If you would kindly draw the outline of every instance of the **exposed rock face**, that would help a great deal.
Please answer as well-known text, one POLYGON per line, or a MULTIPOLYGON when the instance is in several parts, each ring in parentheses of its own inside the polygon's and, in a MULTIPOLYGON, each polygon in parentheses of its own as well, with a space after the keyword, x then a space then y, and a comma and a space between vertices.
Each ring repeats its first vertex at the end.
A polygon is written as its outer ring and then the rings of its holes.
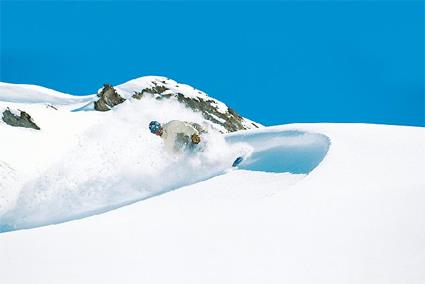
POLYGON ((246 129, 242 123, 242 117, 229 107, 226 113, 220 112, 215 105, 213 100, 205 100, 201 98, 189 98, 180 93, 176 95, 178 101, 185 104, 187 107, 192 109, 192 110, 201 112, 204 117, 208 120, 212 122, 223 126, 227 131, 232 132, 246 129))
POLYGON ((2 119, 5 123, 11 126, 18 127, 32 128, 40 131, 40 127, 36 124, 34 122, 29 114, 24 111, 18 111, 20 112, 19 116, 11 112, 12 111, 8 108, 3 112, 2 119))
POLYGON ((148 78, 141 78, 127 82, 126 84, 114 87, 106 83, 98 95, 99 99, 94 102, 94 108, 99 111, 108 111, 115 106, 122 103, 127 99, 141 100, 146 97, 153 98, 157 100, 169 99, 177 101, 193 111, 201 113, 204 118, 212 123, 220 132, 231 132, 248 129, 257 128, 259 127, 252 122, 243 118, 238 113, 221 102, 210 97, 207 94, 187 85, 181 84, 164 77, 152 77, 148 78))
MULTIPOLYGON (((204 118, 215 124, 221 125, 223 127, 229 132, 233 132, 235 131, 249 129, 241 116, 237 112, 230 108, 226 110, 220 109, 216 101, 212 99, 204 98, 200 96, 194 97, 186 96, 182 93, 167 88, 165 81, 153 81, 152 83, 155 87, 146 88, 139 92, 135 92, 132 97, 139 100, 147 95, 152 96, 159 100, 173 98, 184 104, 187 107, 196 112, 201 112, 204 118)), ((259 127, 252 122, 252 126, 257 128, 259 127)), ((203 94, 200 91, 199 94, 203 94)))
POLYGON ((134 98, 139 100, 144 97, 145 94, 153 95, 155 94, 162 95, 157 97, 159 99, 167 96, 169 97, 173 94, 165 94, 163 93, 169 90, 169 89, 163 85, 160 85, 156 81, 152 81, 153 87, 144 89, 140 92, 136 92, 131 96, 134 98))
POLYGON ((99 111, 108 111, 113 107, 124 102, 126 100, 120 96, 112 86, 108 84, 104 84, 104 86, 100 92, 97 96, 99 97, 99 100, 95 101, 94 104, 94 108, 99 111))

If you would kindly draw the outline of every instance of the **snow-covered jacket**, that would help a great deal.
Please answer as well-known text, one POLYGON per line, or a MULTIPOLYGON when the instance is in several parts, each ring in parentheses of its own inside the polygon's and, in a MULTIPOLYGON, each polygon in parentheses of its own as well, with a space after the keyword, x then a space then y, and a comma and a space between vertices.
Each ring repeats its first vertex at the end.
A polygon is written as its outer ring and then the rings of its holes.
POLYGON ((164 144, 167 151, 172 153, 177 152, 183 150, 191 144, 191 138, 193 134, 200 135, 199 131, 189 122, 174 120, 167 123, 162 126, 163 132, 161 137, 164 141, 164 144))

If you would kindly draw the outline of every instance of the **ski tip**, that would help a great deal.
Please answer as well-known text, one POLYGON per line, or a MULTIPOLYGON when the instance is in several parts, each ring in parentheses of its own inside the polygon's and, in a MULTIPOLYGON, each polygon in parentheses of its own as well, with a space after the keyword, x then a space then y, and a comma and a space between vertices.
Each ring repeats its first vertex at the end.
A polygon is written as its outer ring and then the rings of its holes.
POLYGON ((233 161, 232 167, 236 167, 241 164, 242 160, 243 162, 243 157, 237 157, 234 162, 233 161))

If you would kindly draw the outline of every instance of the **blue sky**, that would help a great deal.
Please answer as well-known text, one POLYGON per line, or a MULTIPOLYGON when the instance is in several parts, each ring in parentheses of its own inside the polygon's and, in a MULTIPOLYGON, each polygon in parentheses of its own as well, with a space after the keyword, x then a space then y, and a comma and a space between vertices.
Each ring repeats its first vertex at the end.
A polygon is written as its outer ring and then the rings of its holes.
POLYGON ((0 5, 0 44, 1 58, 0 81, 37 84, 72 94, 92 94, 104 83, 118 84, 139 76, 150 75, 163 75, 180 82, 190 84, 227 103, 243 115, 266 125, 300 122, 360 122, 411 125, 424 125, 424 7, 423 1, 378 2, 354 1, 240 2, 74 2, 12 2, 2 1, 0 5))

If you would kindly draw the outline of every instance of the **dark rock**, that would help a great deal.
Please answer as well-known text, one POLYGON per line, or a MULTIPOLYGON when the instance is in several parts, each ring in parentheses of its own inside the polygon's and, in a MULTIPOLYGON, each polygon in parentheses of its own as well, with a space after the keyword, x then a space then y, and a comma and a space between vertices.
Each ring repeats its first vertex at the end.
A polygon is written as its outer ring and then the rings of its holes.
POLYGON ((132 96, 132 98, 138 99, 138 100, 142 99, 144 95, 143 92, 135 92, 132 96))
POLYGON ((236 119, 240 121, 242 121, 243 118, 238 114, 231 108, 229 106, 228 110, 229 114, 235 118, 236 119))
POLYGON ((173 95, 171 94, 162 94, 163 93, 168 90, 170 90, 168 88, 162 85, 160 85, 156 82, 154 81, 152 82, 155 86, 151 88, 146 88, 141 91, 142 92, 137 92, 131 96, 134 98, 140 100, 146 94, 150 94, 152 95, 157 94, 161 94, 163 95, 159 97, 157 97, 158 100, 162 99, 164 97, 169 97, 173 95))
POLYGON ((232 132, 247 129, 242 123, 244 119, 232 109, 228 107, 228 111, 225 113, 220 112, 215 105, 215 100, 205 100, 201 98, 189 98, 178 92, 177 96, 177 100, 185 105, 192 110, 201 112, 204 117, 208 120, 216 124, 223 126, 227 131, 232 132))
POLYGON ((40 131, 40 127, 36 124, 34 122, 31 117, 28 113, 24 111, 20 111, 20 115, 18 116, 12 113, 8 107, 3 113, 2 118, 3 121, 7 124, 11 126, 18 127, 32 128, 40 131))
POLYGON ((97 96, 99 97, 99 100, 94 102, 94 108, 99 111, 108 111, 115 106, 124 102, 126 100, 120 96, 112 86, 108 84, 104 84, 104 86, 100 92, 97 96))
POLYGON ((142 94, 143 93, 147 92, 145 93, 156 94, 161 94, 169 89, 164 86, 160 85, 157 85, 155 86, 151 88, 146 88, 142 90, 142 94))
MULTIPOLYGON (((242 116, 239 115, 236 111, 229 107, 225 112, 220 112, 216 101, 211 98, 193 97, 188 97, 181 93, 177 93, 169 89, 166 84, 166 81, 153 80, 151 86, 140 91, 135 92, 132 96, 132 98, 139 100, 147 96, 157 100, 170 99, 175 99, 187 107, 196 112, 200 112, 205 119, 226 129, 227 132, 231 132, 248 129, 251 125, 247 126, 242 116)), ((124 101, 124 99, 120 97, 112 86, 105 84, 103 89, 99 94, 100 99, 95 104, 95 110, 108 111, 114 106, 124 101)), ((203 93, 195 89, 199 94, 203 93)), ((175 87, 179 87, 178 83, 175 87)), ((254 123, 253 126, 258 127, 254 123)))

